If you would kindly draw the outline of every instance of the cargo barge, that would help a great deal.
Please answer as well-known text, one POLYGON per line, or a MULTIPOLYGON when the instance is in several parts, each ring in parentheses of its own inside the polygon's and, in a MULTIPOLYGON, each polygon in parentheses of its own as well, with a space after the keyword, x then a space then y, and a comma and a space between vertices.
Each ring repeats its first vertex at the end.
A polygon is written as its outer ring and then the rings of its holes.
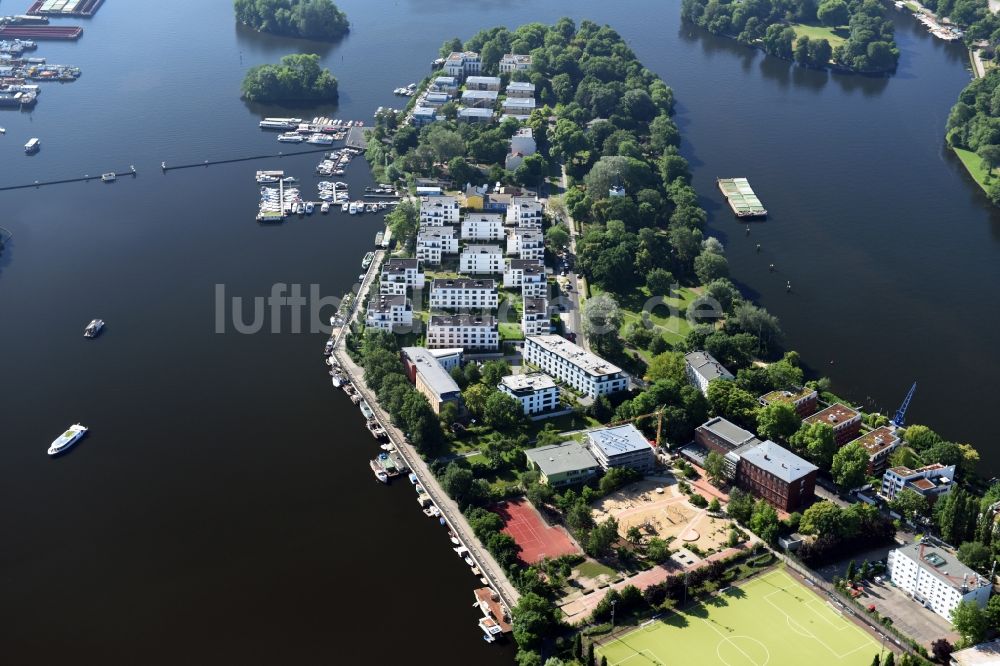
POLYGON ((35 0, 25 14, 34 15, 67 16, 92 17, 102 4, 104 0, 35 0))
POLYGON ((32 40, 76 40, 82 35, 83 29, 78 26, 62 26, 40 25, 36 26, 18 25, 2 25, 0 29, 0 39, 6 40, 26 38, 32 40))
POLYGON ((767 217, 767 211, 750 186, 746 178, 717 178, 717 184, 720 190, 726 198, 735 215, 739 218, 762 218, 767 217))

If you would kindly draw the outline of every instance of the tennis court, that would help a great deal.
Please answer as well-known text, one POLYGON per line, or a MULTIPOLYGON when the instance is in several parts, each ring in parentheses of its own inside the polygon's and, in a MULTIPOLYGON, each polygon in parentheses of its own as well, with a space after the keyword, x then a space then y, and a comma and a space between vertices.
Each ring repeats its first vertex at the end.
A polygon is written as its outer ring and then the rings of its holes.
POLYGON ((777 569, 733 588, 729 588, 707 603, 666 615, 597 648, 597 653, 607 657, 610 666, 668 666, 696 664, 710 666, 799 666, 806 663, 839 666, 869 666, 881 646, 872 636, 845 617, 833 605, 782 570, 777 569))
POLYGON ((510 535, 521 548, 519 559, 528 564, 534 564, 545 558, 554 558, 569 554, 576 554, 581 552, 565 530, 560 527, 549 526, 526 498, 507 501, 491 509, 503 518, 505 525, 502 531, 510 535))

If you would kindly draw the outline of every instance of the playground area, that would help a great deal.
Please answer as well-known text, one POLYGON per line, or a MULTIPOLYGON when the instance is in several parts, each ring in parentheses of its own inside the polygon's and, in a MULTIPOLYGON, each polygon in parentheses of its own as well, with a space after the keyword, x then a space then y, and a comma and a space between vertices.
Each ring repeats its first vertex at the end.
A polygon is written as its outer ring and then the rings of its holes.
POLYGON ((521 548, 519 558, 527 564, 534 564, 545 558, 554 558, 564 555, 581 553, 581 551, 564 528, 557 526, 550 526, 527 499, 507 500, 491 509, 503 518, 505 524, 502 531, 510 535, 521 548))
POLYGON ((707 666, 797 666, 801 664, 822 664, 832 666, 868 666, 881 647, 878 641, 843 615, 839 609, 781 569, 775 569, 738 586, 728 588, 706 602, 664 615, 598 647, 597 654, 606 657, 609 666, 667 666, 697 664, 707 666))
POLYGON ((647 479, 628 486, 605 497, 594 504, 594 519, 599 522, 611 517, 617 518, 620 535, 625 536, 630 527, 637 526, 645 538, 654 537, 673 540, 671 548, 677 548, 690 543, 703 551, 723 549, 732 522, 726 518, 710 516, 706 510, 693 507, 675 483, 666 484, 656 479, 647 479))

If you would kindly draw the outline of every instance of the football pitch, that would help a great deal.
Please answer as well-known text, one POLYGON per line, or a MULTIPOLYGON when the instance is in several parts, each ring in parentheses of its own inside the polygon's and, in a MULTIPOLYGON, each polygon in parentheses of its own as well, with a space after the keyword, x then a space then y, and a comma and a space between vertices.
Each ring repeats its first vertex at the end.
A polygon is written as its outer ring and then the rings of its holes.
POLYGON ((597 648, 597 655, 606 656, 609 666, 667 666, 695 664, 709 666, 799 666, 805 664, 844 666, 869 666, 881 645, 865 631, 844 617, 824 599, 779 568, 721 593, 708 602, 665 615, 654 621, 597 648))

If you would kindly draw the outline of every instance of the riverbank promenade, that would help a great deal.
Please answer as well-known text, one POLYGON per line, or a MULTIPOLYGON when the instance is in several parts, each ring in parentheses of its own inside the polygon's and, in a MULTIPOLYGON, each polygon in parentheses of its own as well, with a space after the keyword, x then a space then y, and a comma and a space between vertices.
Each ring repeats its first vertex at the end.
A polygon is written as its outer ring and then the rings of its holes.
POLYGON ((352 360, 345 347, 345 341, 351 326, 360 312, 360 304, 364 303, 386 253, 380 250, 376 255, 360 287, 346 323, 335 335, 334 355, 351 382, 373 410, 375 418, 384 428, 394 446, 441 512, 449 527, 468 550, 469 554, 509 609, 513 608, 520 596, 492 555, 483 548, 466 519, 455 502, 447 495, 421 456, 394 425, 364 381, 362 368, 352 360))

